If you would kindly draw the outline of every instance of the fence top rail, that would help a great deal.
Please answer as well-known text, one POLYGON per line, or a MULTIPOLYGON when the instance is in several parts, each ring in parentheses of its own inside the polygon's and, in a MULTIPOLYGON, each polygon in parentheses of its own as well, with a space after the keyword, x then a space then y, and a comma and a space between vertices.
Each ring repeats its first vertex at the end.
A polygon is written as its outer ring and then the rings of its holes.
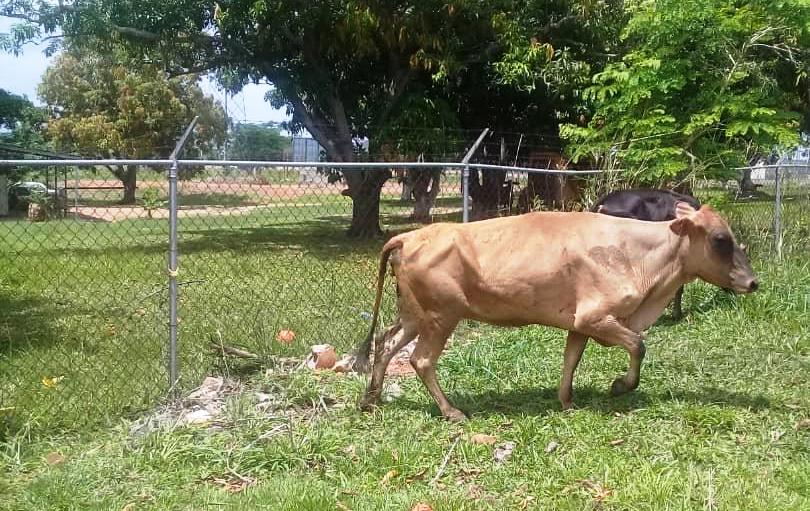
POLYGON ((9 166, 41 167, 48 166, 118 166, 129 165, 158 167, 171 165, 175 162, 182 166, 263 167, 307 168, 338 168, 350 170, 357 170, 379 168, 385 169, 396 168, 428 168, 461 169, 465 167, 484 170, 507 170, 534 173, 559 174, 564 175, 568 174, 575 175, 620 172, 624 169, 596 169, 574 170, 549 169, 489 164, 473 163, 466 164, 458 162, 306 162, 234 160, 197 160, 183 159, 179 160, 165 159, 143 160, 115 159, 63 159, 0 159, 0 167, 9 166))
POLYGON ((172 160, 168 159, 139 160, 117 159, 22 159, 18 160, 12 159, 0 159, 0 167, 7 166, 25 166, 30 167, 53 166, 105 166, 128 165, 151 166, 166 166, 171 165, 172 160))
POLYGON ((781 169, 788 168, 805 168, 810 167, 810 162, 806 162, 804 163, 788 163, 778 164, 758 165, 738 167, 732 168, 735 170, 758 169, 764 169, 777 168, 781 169))

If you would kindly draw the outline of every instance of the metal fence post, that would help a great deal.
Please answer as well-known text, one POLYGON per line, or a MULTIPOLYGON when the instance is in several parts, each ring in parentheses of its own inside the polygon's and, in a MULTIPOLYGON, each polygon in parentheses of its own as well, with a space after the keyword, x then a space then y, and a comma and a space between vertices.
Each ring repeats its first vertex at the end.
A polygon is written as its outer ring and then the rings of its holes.
POLYGON ((178 393, 179 369, 177 348, 178 330, 178 286, 177 282, 178 270, 178 251, 177 247, 178 227, 177 183, 178 177, 178 156, 199 118, 195 116, 189 124, 182 136, 176 145, 170 157, 172 162, 168 172, 169 196, 169 258, 168 262, 169 290, 169 338, 168 355, 169 393, 171 397, 176 397, 178 393))
POLYGON ((463 219, 463 223, 469 222, 469 198, 469 184, 470 168, 469 161, 489 131, 489 128, 485 128, 471 148, 465 155, 461 162, 464 166, 462 170, 462 188, 463 210, 462 215, 463 219))
POLYGON ((775 194, 774 217, 773 223, 774 235, 774 240, 777 260, 782 260, 782 243, 783 239, 782 218, 782 175, 779 164, 775 168, 775 194))
POLYGON ((469 181, 470 169, 469 165, 465 165, 462 171, 462 192, 463 204, 462 219, 463 223, 469 223, 469 181))

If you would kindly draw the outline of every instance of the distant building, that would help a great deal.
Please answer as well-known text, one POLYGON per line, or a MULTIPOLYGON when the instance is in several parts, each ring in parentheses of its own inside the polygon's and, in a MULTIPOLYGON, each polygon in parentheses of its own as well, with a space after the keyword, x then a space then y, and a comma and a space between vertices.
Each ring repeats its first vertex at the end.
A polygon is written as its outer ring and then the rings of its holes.
POLYGON ((299 162, 315 162, 320 161, 322 148, 316 140, 312 138, 296 137, 292 137, 292 161, 299 162))

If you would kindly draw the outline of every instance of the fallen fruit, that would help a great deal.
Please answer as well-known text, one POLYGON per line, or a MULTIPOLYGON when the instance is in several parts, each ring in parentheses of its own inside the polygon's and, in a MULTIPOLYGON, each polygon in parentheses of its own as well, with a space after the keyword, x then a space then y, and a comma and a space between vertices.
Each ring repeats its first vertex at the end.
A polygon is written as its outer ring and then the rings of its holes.
POLYGON ((313 345, 311 348, 311 353, 306 362, 308 368, 315 370, 318 369, 330 369, 334 367, 337 360, 337 356, 334 347, 328 344, 323 344, 319 345, 313 345))
POLYGON ((277 333, 276 340, 281 343, 287 344, 292 343, 295 339, 295 335, 294 331, 285 329, 286 330, 281 330, 277 333))

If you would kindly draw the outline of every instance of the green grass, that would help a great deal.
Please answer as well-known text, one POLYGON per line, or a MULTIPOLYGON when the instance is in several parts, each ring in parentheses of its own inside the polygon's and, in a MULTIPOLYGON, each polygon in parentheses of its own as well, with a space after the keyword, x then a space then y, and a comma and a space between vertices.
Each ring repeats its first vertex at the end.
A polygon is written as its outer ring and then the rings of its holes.
MULTIPOLYGON (((399 379, 404 395, 369 415, 354 410, 365 383, 361 378, 323 373, 268 371, 279 357, 304 355, 311 344, 328 342, 345 351, 363 337, 368 325, 362 314, 371 306, 379 242, 349 243, 341 232, 349 217, 348 198, 312 195, 313 206, 263 209, 240 216, 185 218, 180 224, 180 347, 183 392, 195 387, 206 374, 229 374, 242 380, 242 391, 231 396, 219 429, 184 427, 159 430, 139 439, 129 434, 130 423, 159 404, 165 393, 166 221, 0 223, 0 419, 0 509, 121 509, 134 502, 134 509, 335 509, 338 501, 350 509, 408 509, 421 500, 437 509, 590 509, 808 509, 810 499, 810 429, 794 430, 795 423, 810 416, 810 265, 798 246, 782 265, 767 257, 768 237, 752 239, 762 286, 756 294, 736 298, 703 284, 687 285, 685 320, 675 325, 665 317, 650 330, 640 390, 614 399, 607 392, 610 381, 627 367, 627 355, 591 344, 575 378, 575 412, 562 413, 556 400, 564 333, 546 328, 501 329, 477 324, 463 324, 440 362, 440 378, 452 401, 471 415, 463 426, 446 424, 416 378, 399 379), (259 362, 222 364, 207 345, 220 337, 226 343, 259 353, 259 362), (501 465, 492 460, 493 447, 470 444, 473 433, 486 433, 517 444, 513 457, 501 465), (234 471, 257 482, 233 495, 210 482, 213 478, 235 479, 234 471), (252 400, 257 389, 279 397, 280 409, 268 414, 257 411, 252 400), (279 345, 274 335, 283 327, 297 331, 293 345, 279 345), (430 484, 458 434, 460 439, 436 485, 430 484), (282 423, 291 429, 261 441, 260 436, 282 423), (64 455, 65 462, 49 466, 45 459, 50 452, 64 455), (64 376, 52 389, 41 379, 64 376), (561 445, 553 454, 544 451, 551 440, 561 445), (382 484, 390 469, 399 474, 382 484)), ((768 228, 769 216, 752 212, 767 206, 722 204, 724 212, 737 208, 754 233, 768 228)), ((410 208, 392 200, 383 202, 385 225, 393 231, 412 227, 403 216, 410 208)), ((796 209, 786 206, 787 218, 803 219, 796 209)), ((393 307, 388 295, 384 309, 389 318, 393 307)), ((446 199, 443 206, 457 208, 457 199, 446 199)))

